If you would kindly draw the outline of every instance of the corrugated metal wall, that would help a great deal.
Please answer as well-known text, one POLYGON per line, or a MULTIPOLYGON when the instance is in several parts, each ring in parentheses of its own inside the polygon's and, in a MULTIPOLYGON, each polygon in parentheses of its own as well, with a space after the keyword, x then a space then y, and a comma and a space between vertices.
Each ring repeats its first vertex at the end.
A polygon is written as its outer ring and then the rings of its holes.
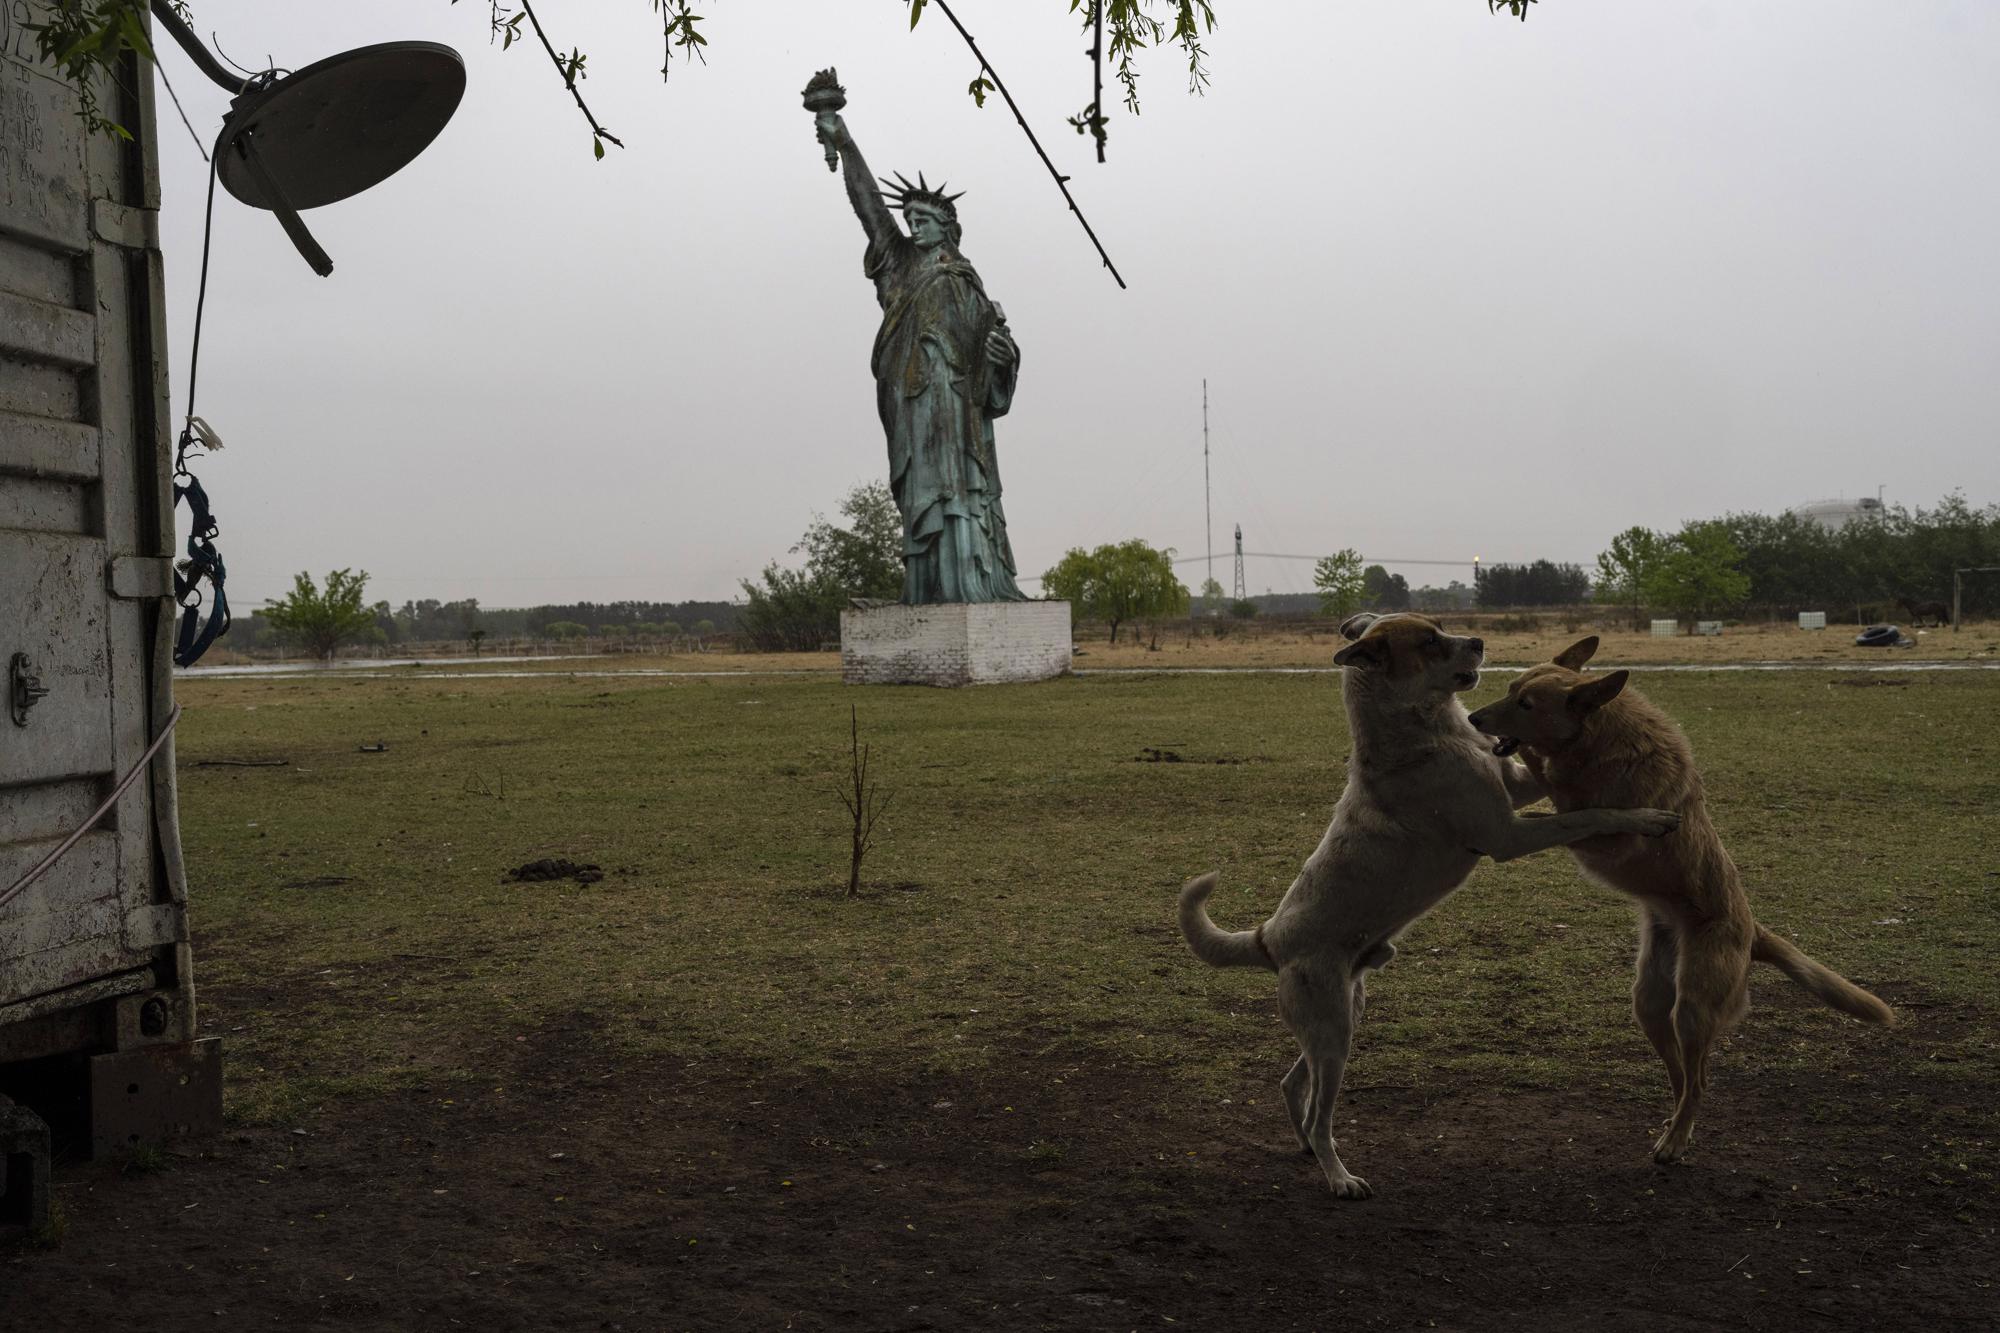
MULTIPOLYGON (((36 5, 0 0, 0 653, 10 705, 0 717, 0 893, 89 815, 148 746, 171 709, 171 467, 151 70, 134 63, 101 101, 134 135, 133 143, 86 133, 69 87, 35 60, 33 38, 23 27, 36 5), (32 674, 47 692, 20 712, 13 707, 14 679, 32 674)), ((194 1022, 170 745, 97 828, 25 893, 0 907, 0 1059, 120 1045, 119 1019, 140 996, 163 1001, 170 1017, 162 1030, 156 1005, 146 1040, 188 1040, 194 1022)))

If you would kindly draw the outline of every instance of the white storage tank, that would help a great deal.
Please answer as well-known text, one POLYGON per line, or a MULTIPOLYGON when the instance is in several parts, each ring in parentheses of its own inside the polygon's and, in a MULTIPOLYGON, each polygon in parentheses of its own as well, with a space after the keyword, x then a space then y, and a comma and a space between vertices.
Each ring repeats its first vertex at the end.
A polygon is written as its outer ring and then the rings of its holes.
POLYGON ((1794 507, 1791 512, 1815 521, 1831 531, 1837 531, 1854 522, 1879 520, 1886 509, 1881 499, 1874 497, 1863 497, 1858 499, 1837 498, 1814 501, 1794 507))

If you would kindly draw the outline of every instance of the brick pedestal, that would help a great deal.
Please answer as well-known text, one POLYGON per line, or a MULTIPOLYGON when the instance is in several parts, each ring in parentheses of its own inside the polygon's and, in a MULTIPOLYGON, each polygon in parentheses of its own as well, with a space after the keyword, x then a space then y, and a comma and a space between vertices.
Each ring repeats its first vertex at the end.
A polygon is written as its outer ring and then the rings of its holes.
POLYGON ((912 606, 896 604, 846 610, 840 615, 843 680, 850 684, 917 684, 939 686, 1034 682, 1065 674, 1071 669, 1071 609, 1066 601, 1032 601, 912 606))

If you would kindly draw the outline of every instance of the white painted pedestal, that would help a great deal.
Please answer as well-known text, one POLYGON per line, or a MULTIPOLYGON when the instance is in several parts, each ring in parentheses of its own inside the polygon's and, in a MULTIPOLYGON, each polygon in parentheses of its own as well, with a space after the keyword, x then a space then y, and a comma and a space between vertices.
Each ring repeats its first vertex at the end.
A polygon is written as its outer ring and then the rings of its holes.
POLYGON ((1034 682, 1066 674, 1071 668, 1071 607, 1067 601, 956 603, 914 606, 895 604, 842 611, 840 619, 843 680, 850 684, 916 684, 945 687, 981 684, 1034 682))

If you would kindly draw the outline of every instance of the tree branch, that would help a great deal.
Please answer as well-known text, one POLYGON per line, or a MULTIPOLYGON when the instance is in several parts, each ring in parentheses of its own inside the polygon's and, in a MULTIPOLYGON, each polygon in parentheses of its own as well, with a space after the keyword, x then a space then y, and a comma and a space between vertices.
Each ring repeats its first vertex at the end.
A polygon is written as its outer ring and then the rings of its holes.
POLYGON ((1015 116, 1018 123, 1058 186, 1067 203, 1121 289, 1128 287, 1066 186, 1069 178, 1056 169, 998 74, 977 46, 976 42, 945 0, 930 0, 952 23, 980 63, 982 70, 991 77, 995 86, 1015 116))
POLYGON ((1103 28, 1103 0, 1095 0, 1093 43, 1091 53, 1093 60, 1093 96, 1090 112, 1098 162, 1104 164, 1106 137, 1102 112, 1103 28))
POLYGON ((566 62, 553 48, 529 0, 520 0, 522 8, 577 104, 593 129, 595 154, 600 160, 603 156, 602 142, 607 140, 620 148, 624 147, 622 141, 600 125, 575 86, 584 58, 574 51, 570 60, 566 62))

